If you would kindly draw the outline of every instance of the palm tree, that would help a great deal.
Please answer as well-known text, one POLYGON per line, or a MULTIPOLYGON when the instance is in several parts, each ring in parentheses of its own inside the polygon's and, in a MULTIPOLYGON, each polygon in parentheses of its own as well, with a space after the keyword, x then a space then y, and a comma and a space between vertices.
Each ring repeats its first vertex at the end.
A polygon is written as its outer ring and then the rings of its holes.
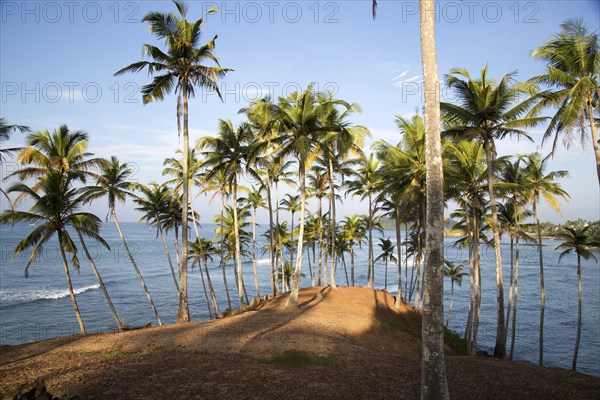
POLYGON ((559 136, 562 134, 566 144, 570 144, 573 139, 573 131, 581 132, 582 145, 585 137, 586 121, 589 125, 592 145, 595 155, 598 179, 600 185, 600 151, 597 132, 597 123, 594 118, 594 108, 600 99, 600 47, 597 33, 593 33, 584 23, 582 19, 570 19, 561 24, 561 31, 532 53, 533 58, 546 62, 546 69, 544 74, 532 78, 532 82, 544 84, 550 88, 544 93, 536 110, 547 107, 558 107, 546 130, 542 143, 550 138, 554 132, 553 144, 551 153, 554 154, 559 136))
POLYGON ((21 182, 9 187, 9 192, 16 192, 32 198, 34 203, 28 211, 7 210, 0 214, 0 223, 33 223, 37 226, 23 239, 16 246, 14 250, 15 255, 32 247, 32 251, 25 269, 25 276, 28 277, 29 268, 52 237, 56 234, 61 254, 69 292, 81 333, 85 335, 85 328, 76 299, 72 284, 66 253, 71 253, 71 265, 79 270, 79 261, 77 255, 77 249, 67 228, 72 227, 86 236, 92 238, 107 248, 110 247, 99 234, 101 220, 93 214, 79 211, 87 199, 86 193, 70 187, 72 177, 64 176, 60 171, 48 170, 45 176, 39 178, 36 185, 37 191, 21 182))
POLYGON ((565 256, 574 252, 577 256, 578 290, 578 320, 576 341, 572 365, 572 370, 576 370, 577 359, 579 347, 581 331, 582 303, 582 287, 581 264, 581 258, 587 260, 592 258, 597 262, 596 258, 590 249, 594 247, 596 248, 600 247, 600 242, 594 241, 587 232, 591 225, 579 229, 568 227, 563 227, 563 231, 559 233, 559 237, 566 240, 555 248, 558 249, 563 249, 559 257, 559 262, 565 256))
POLYGON ((526 183, 525 187, 530 193, 530 197, 533 203, 533 209, 536 220, 540 274, 541 300, 540 325, 539 352, 539 365, 543 366, 543 348, 544 338, 543 334, 545 305, 545 291, 542 246, 541 227, 539 217, 539 201, 542 196, 556 211, 560 213, 560 209, 557 197, 561 197, 565 199, 569 199, 569 195, 560 186, 556 181, 557 179, 569 176, 568 171, 560 170, 558 171, 546 172, 549 155, 543 159, 539 153, 532 153, 524 157, 526 164, 525 170, 526 178, 526 183))
POLYGON ((341 225, 344 239, 348 244, 348 249, 351 259, 351 277, 350 282, 353 287, 355 284, 354 274, 355 270, 355 258, 354 245, 360 245, 365 241, 367 233, 367 227, 363 222, 365 221, 358 215, 353 215, 351 216, 346 216, 341 225))
MULTIPOLYGON (((279 206, 281 209, 291 213, 291 239, 290 239, 292 246, 294 243, 294 217, 295 213, 300 211, 300 204, 299 202, 301 196, 297 195, 286 194, 280 202, 279 206)), ((294 258, 293 245, 290 249, 290 265, 293 269, 293 256, 294 258)))
MULTIPOLYGON (((217 36, 204 45, 199 46, 203 17, 193 22, 187 20, 187 7, 182 1, 174 0, 179 16, 173 13, 150 12, 142 18, 142 22, 149 22, 151 32, 159 39, 164 39, 167 46, 166 53, 155 46, 147 44, 143 45, 143 54, 150 57, 153 61, 138 61, 116 72, 115 76, 130 72, 138 72, 146 68, 154 81, 142 87, 142 96, 144 104, 157 100, 161 100, 173 90, 177 96, 177 119, 179 132, 181 111, 183 107, 183 154, 188 154, 189 148, 188 115, 188 97, 194 97, 196 87, 213 90, 220 96, 217 80, 231 70, 220 67, 217 57, 213 53, 217 36), (204 61, 213 61, 218 67, 204 65, 204 61)), ((187 230, 188 226, 185 222, 182 226, 182 250, 181 271, 177 322, 190 321, 187 290, 187 230)), ((183 180, 182 221, 187 221, 189 198, 188 180, 183 180)), ((188 177, 188 158, 183 157, 183 175, 188 177)), ((217 12, 212 7, 206 14, 217 12)))
POLYGON ((278 122, 281 134, 273 140, 278 149, 276 158, 284 159, 292 155, 298 163, 298 174, 300 198, 300 224, 299 228, 297 256, 292 283, 292 292, 287 302, 288 306, 298 307, 298 293, 300 284, 302 263, 306 204, 306 171, 319 152, 325 149, 320 139, 328 129, 322 123, 322 118, 330 102, 314 93, 311 84, 304 92, 295 92, 285 98, 280 97, 275 110, 275 117, 278 122))
POLYGON ((462 280, 464 276, 469 275, 463 272, 463 264, 456 264, 449 261, 445 259, 445 267, 443 273, 445 277, 449 277, 451 281, 451 299, 450 303, 447 317, 445 327, 448 328, 451 313, 453 305, 454 297, 454 284, 456 283, 460 286, 462 286, 462 280))
POLYGON ((472 138, 481 141, 485 149, 488 179, 488 191, 492 216, 492 226, 496 259, 497 307, 497 334, 494 355, 500 358, 505 358, 506 348, 504 314, 504 296, 502 262, 496 200, 494 188, 495 180, 494 174, 496 153, 495 148, 495 141, 514 135, 531 139, 523 129, 533 127, 545 119, 544 117, 525 116, 535 103, 536 86, 528 83, 514 83, 515 71, 506 75, 498 82, 494 79, 488 77, 488 66, 482 70, 479 79, 474 79, 465 69, 454 69, 445 78, 447 87, 455 92, 457 97, 457 103, 441 103, 441 110, 449 126, 445 133, 458 138, 472 138), (525 100, 518 102, 523 95, 529 96, 525 100))
POLYGON ((385 263, 385 290, 387 291, 388 262, 391 261, 398 264, 398 260, 394 254, 395 247, 392 243, 390 238, 384 239, 386 238, 379 238, 380 242, 379 245, 381 249, 381 253, 374 261, 375 263, 380 260, 383 260, 385 263))
MULTIPOLYGON (((121 163, 116 156, 112 156, 110 160, 103 164, 95 186, 86 188, 88 195, 90 201, 102 197, 106 197, 108 201, 108 206, 110 218, 114 219, 121 241, 145 293, 148 300, 159 325, 163 325, 146 285, 143 277, 135 261, 123 234, 116 212, 116 202, 125 203, 127 197, 134 197, 132 190, 135 188, 136 184, 128 180, 134 172, 128 163, 121 163)), ((109 216, 105 217, 108 221, 109 216)))
POLYGON ((169 250, 167 245, 163 228, 165 221, 165 215, 169 210, 171 198, 168 188, 164 185, 159 185, 155 183, 151 183, 147 186, 139 185, 135 188, 140 191, 142 195, 134 197, 134 202, 140 206, 134 209, 143 213, 139 221, 145 220, 148 225, 156 227, 157 231, 156 236, 160 235, 165 250, 172 275, 177 290, 179 290, 179 285, 175 273, 169 250))
POLYGON ((202 263, 203 265, 206 276, 213 309, 216 317, 219 318, 220 312, 216 296, 212 283, 207 265, 208 260, 213 261, 212 255, 216 254, 217 250, 212 241, 204 238, 197 238, 194 242, 190 243, 189 253, 193 260, 193 262, 197 262, 198 264, 202 279, 206 299, 209 310, 209 316, 211 313, 210 304, 208 300, 208 296, 204 282, 204 276, 202 273, 202 263))
POLYGON ((252 253, 253 269, 256 291, 256 298, 261 298, 260 293, 259 284, 256 266, 257 257, 256 250, 256 243, 257 245, 256 236, 256 212, 258 208, 265 208, 265 198, 261 195, 261 190, 254 187, 252 187, 248 195, 247 199, 245 199, 247 205, 251 207, 253 211, 253 220, 252 243, 252 253))
POLYGON ((206 158, 204 165, 207 169, 206 176, 208 180, 218 171, 222 171, 227 178, 227 183, 233 188, 232 195, 232 205, 234 225, 235 258, 237 265, 238 294, 240 302, 240 307, 244 309, 243 294, 243 283, 241 255, 238 221, 238 176, 242 175, 244 171, 249 144, 253 137, 252 133, 248 124, 244 123, 235 128, 230 120, 220 120, 219 125, 218 136, 214 137, 207 136, 199 139, 196 144, 196 148, 203 150, 206 158))
POLYGON ((367 264, 368 274, 367 287, 373 288, 374 275, 373 260, 373 244, 372 233, 374 226, 374 210, 373 197, 378 191, 382 181, 378 173, 379 162, 373 153, 368 158, 364 157, 359 160, 358 169, 352 173, 350 178, 346 183, 348 188, 345 194, 350 194, 358 196, 362 199, 367 198, 368 202, 367 230, 368 234, 368 259, 367 264))
MULTIPOLYGON (((4 117, 0 117, 0 145, 5 141, 9 139, 11 132, 17 130, 21 132, 29 132, 30 128, 26 126, 14 125, 8 125, 5 120, 4 117)), ((4 160, 3 156, 19 150, 21 148, 10 148, 4 149, 0 148, 0 165, 4 160)), ((0 187, 0 192, 5 196, 8 201, 9 205, 13 208, 12 202, 5 191, 0 187)))

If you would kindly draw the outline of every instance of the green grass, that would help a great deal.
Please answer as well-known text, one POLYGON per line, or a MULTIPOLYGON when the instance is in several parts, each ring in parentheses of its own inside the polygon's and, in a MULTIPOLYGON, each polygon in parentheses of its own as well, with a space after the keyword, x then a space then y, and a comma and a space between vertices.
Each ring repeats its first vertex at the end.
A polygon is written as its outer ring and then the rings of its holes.
POLYGON ((291 350, 269 359, 262 360, 263 363, 299 367, 303 367, 326 366, 332 364, 333 361, 331 357, 323 356, 319 356, 301 351, 291 350))
POLYGON ((398 321, 385 321, 381 320, 379 321, 390 327, 401 332, 406 333, 414 337, 415 338, 420 339, 419 335, 412 329, 408 326, 398 321))
POLYGON ((468 355, 467 341, 462 338, 459 334, 453 331, 448 329, 444 329, 444 341, 448 346, 459 354, 464 355, 468 355))

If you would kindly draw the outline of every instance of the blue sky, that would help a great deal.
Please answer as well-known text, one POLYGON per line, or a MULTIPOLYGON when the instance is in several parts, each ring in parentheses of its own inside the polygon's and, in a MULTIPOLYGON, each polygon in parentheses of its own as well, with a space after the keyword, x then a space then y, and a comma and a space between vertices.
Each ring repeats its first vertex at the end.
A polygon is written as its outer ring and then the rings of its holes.
MULTIPOLYGON (((319 88, 333 90, 337 97, 362 105, 363 113, 355 116, 354 122, 370 128, 374 140, 398 141, 399 137, 394 122, 394 115, 411 115, 422 104, 420 90, 421 72, 417 1, 379 1, 378 19, 372 20, 370 1, 205 2, 189 1, 189 17, 195 19, 214 4, 221 12, 207 17, 204 29, 204 42, 218 34, 216 53, 223 66, 235 69, 221 83, 224 103, 213 93, 199 93, 190 103, 190 126, 192 143, 201 136, 214 134, 219 117, 241 121, 237 111, 263 94, 281 95, 312 82, 319 88)), ((149 11, 172 11, 175 7, 167 1, 119 2, 1 1, 0 49, 1 113, 11 123, 25 124, 35 129, 54 129, 64 122, 72 129, 86 130, 90 135, 90 151, 105 158, 115 154, 122 160, 136 163, 136 178, 142 183, 161 179, 162 159, 173 155, 179 144, 176 131, 176 111, 174 95, 160 103, 142 105, 138 89, 150 80, 145 73, 116 77, 111 74, 140 58, 142 43, 160 44, 139 21, 149 11)), ((541 72, 543 65, 529 57, 530 52, 558 30, 561 22, 570 17, 583 17, 593 29, 598 30, 600 7, 597 1, 442 1, 437 4, 436 34, 440 76, 457 67, 463 67, 475 75, 488 63, 492 75, 497 77, 518 69, 518 78, 524 80, 541 72)), ((541 209, 542 219, 557 221, 580 218, 600 219, 600 198, 591 143, 582 150, 578 142, 567 151, 561 146, 549 168, 570 170, 571 177, 561 182, 573 199, 562 203, 563 218, 545 206, 541 209)), ((499 155, 540 151, 547 154, 549 147, 540 148, 542 128, 530 131, 535 143, 508 141, 497 144, 499 155)), ((340 215, 367 212, 364 204, 349 198, 341 206, 340 215)), ((198 198, 196 208, 204 211, 203 221, 210 221, 219 208, 217 204, 207 206, 206 198, 198 198)), ((123 220, 137 220, 132 203, 119 209, 123 220)), ((22 145, 22 136, 16 133, 9 144, 22 145)), ((92 205, 94 212, 105 213, 104 204, 92 205)), ((14 169, 15 165, 8 162, 3 168, 3 175, 14 169)), ((266 213, 258 217, 264 222, 266 213)))

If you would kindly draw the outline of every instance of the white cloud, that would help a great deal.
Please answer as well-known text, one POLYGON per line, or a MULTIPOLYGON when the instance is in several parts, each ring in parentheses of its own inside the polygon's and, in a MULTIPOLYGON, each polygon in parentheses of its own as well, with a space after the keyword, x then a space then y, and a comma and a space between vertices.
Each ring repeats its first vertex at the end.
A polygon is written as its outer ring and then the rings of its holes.
POLYGON ((408 72, 411 70, 406 70, 404 71, 398 75, 391 79, 391 81, 395 81, 403 77, 408 74, 408 72))

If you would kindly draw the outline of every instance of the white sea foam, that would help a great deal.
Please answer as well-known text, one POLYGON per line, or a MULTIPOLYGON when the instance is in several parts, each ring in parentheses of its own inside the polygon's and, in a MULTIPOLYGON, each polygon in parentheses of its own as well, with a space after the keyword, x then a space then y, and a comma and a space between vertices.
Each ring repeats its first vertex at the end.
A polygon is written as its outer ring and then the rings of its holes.
POLYGON ((270 264, 270 259, 266 258, 267 259, 260 259, 256 260, 256 263, 257 265, 268 264, 266 265, 270 264))
MULTIPOLYGON (((4 289, 0 293, 0 306, 6 306, 24 303, 33 302, 39 300, 57 300, 70 296, 68 289, 34 289, 28 290, 4 289)), ((92 290, 96 290, 101 287, 97 284, 73 290, 75 294, 80 294, 92 290)))

